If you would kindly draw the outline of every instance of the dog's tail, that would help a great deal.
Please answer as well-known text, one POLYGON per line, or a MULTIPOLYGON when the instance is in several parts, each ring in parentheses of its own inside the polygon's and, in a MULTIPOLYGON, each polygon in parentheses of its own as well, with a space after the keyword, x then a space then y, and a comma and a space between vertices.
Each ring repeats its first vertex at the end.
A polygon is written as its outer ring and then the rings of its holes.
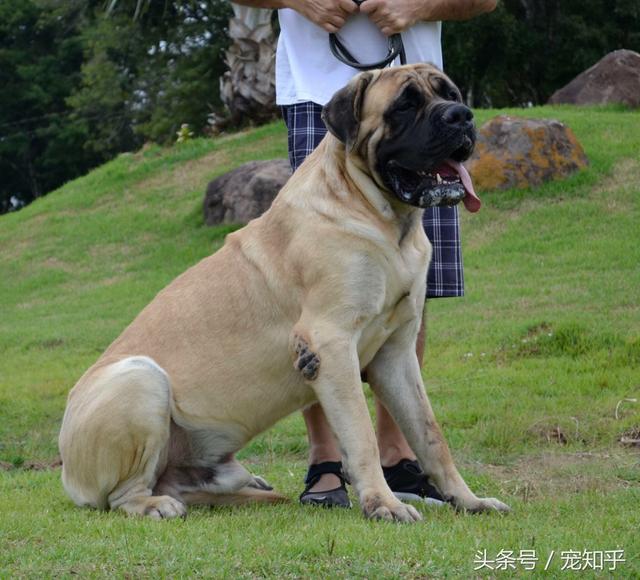
POLYGON ((235 505, 240 505, 254 503, 267 503, 271 504, 286 503, 290 501, 288 498, 273 491, 269 491, 252 487, 246 486, 232 493, 215 493, 203 490, 183 493, 181 499, 189 505, 210 505, 214 506, 235 505))

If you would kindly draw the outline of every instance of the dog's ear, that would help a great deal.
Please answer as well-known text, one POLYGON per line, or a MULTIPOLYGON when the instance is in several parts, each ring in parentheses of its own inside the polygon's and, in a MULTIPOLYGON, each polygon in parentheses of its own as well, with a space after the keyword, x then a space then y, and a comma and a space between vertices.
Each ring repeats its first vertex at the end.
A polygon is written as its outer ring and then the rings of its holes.
POLYGON ((365 92, 374 75, 370 72, 363 72, 354 77, 345 87, 336 92, 329 102, 322 109, 322 119, 329 131, 348 147, 353 144, 358 132, 361 111, 365 92))

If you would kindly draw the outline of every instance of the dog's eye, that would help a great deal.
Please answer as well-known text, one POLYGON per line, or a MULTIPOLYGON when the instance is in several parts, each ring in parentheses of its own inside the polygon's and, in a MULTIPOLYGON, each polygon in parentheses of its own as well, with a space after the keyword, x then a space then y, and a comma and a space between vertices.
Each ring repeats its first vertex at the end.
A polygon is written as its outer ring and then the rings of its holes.
POLYGON ((450 101, 461 102, 461 97, 459 92, 456 87, 443 78, 437 78, 434 84, 434 89, 438 96, 445 100, 450 101))
POLYGON ((405 112, 413 110, 416 106, 415 103, 408 100, 403 100, 397 104, 395 108, 396 112, 405 112))
POLYGON ((415 110, 423 104, 423 97, 420 91, 410 84, 403 92, 400 98, 396 102, 394 108, 394 112, 407 112, 415 110))
POLYGON ((444 82, 439 92, 442 97, 446 100, 451 101, 460 102, 461 100, 460 94, 457 89, 444 82))
POLYGON ((459 101, 460 99, 459 94, 456 90, 450 89, 449 88, 447 96, 447 99, 451 101, 459 101))

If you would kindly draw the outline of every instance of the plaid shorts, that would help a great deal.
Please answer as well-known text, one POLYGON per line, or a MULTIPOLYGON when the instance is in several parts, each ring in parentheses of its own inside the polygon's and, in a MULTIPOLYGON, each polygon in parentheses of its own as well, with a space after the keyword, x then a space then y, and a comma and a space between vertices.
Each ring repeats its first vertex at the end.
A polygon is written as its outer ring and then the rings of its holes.
MULTIPOLYGON (((464 296, 464 284, 458 213, 458 207, 450 207, 428 208, 423 215, 423 226, 433 248, 433 253, 427 276, 427 298, 464 296)), ((288 142, 289 160, 294 171, 315 148, 327 132, 321 117, 322 106, 312 102, 302 102, 296 104, 282 106, 282 113, 288 129, 288 142)))

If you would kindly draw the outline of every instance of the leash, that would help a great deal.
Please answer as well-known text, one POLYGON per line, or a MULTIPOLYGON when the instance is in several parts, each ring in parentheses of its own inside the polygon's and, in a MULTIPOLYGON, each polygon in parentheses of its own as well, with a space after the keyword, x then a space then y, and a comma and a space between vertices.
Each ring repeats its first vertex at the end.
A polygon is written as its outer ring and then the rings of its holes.
MULTIPOLYGON (((380 61, 373 63, 360 63, 345 47, 335 33, 329 33, 329 43, 331 52, 338 60, 351 67, 362 71, 383 68, 389 65, 399 56, 401 64, 406 64, 406 56, 402 39, 399 33, 393 35, 388 38, 388 53, 386 57, 380 61)), ((366 0, 353 0, 359 6, 366 0)))

